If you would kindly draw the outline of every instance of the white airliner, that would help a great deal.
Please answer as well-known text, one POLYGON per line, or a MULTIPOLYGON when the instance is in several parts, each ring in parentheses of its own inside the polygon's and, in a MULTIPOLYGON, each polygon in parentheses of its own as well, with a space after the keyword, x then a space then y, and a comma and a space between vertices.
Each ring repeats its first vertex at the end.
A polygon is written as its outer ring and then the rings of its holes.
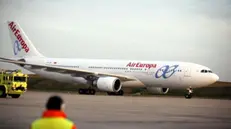
MULTIPOLYGON (((97 59, 80 59, 58 58, 52 58, 46 57, 39 52, 34 46, 17 22, 13 21, 8 21, 8 26, 13 46, 14 55, 19 59, 15 60, 2 57, 1 56, 0 61, 10 63, 16 64, 34 73, 49 79, 53 79, 58 81, 65 82, 81 84, 85 84, 87 88, 83 89, 79 89, 79 94, 95 94, 95 89, 107 92, 109 96, 110 95, 123 95, 122 87, 142 87, 146 88, 149 92, 153 93, 164 94, 168 93, 170 88, 182 88, 190 90, 191 88, 195 88, 207 86, 216 82, 219 78, 216 74, 211 71, 211 69, 205 66, 193 63, 186 62, 170 61, 155 61, 133 60, 119 60, 97 59)), ((191 98, 192 94, 188 94, 184 96, 187 98, 191 98)))

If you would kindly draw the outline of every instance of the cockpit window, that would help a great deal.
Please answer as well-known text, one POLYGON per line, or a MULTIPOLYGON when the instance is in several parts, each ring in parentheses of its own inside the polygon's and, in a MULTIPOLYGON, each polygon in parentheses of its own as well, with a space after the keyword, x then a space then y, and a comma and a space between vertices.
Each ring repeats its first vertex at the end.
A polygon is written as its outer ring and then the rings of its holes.
POLYGON ((201 73, 212 73, 212 71, 210 70, 203 69, 202 68, 201 73))

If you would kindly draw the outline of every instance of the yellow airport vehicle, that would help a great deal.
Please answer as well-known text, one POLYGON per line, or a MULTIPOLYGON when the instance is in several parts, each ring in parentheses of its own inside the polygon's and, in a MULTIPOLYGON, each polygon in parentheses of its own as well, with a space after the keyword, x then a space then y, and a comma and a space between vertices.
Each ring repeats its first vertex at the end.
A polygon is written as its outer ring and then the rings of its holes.
POLYGON ((6 98, 7 96, 7 95, 12 97, 13 98, 18 98, 24 93, 27 91, 27 83, 28 75, 21 72, 23 71, 20 70, 0 70, 0 98, 6 98))

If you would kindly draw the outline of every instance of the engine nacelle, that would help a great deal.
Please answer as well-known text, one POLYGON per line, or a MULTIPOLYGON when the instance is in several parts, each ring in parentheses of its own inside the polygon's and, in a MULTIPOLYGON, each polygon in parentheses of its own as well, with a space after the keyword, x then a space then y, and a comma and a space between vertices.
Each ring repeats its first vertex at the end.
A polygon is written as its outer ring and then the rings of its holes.
POLYGON ((95 82, 92 83, 100 90, 110 92, 117 92, 121 89, 122 85, 121 81, 120 80, 120 79, 113 77, 102 77, 98 78, 95 82))
POLYGON ((150 93, 157 94, 167 94, 169 90, 169 88, 162 88, 152 87, 148 87, 147 89, 150 93))

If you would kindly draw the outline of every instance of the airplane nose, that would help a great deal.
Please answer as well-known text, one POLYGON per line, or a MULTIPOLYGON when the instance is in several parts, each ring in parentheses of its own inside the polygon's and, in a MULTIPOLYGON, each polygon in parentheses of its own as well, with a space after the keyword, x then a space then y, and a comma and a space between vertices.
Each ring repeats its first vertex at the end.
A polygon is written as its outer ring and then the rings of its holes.
POLYGON ((219 80, 219 76, 215 74, 213 74, 212 78, 214 82, 215 82, 219 80))

